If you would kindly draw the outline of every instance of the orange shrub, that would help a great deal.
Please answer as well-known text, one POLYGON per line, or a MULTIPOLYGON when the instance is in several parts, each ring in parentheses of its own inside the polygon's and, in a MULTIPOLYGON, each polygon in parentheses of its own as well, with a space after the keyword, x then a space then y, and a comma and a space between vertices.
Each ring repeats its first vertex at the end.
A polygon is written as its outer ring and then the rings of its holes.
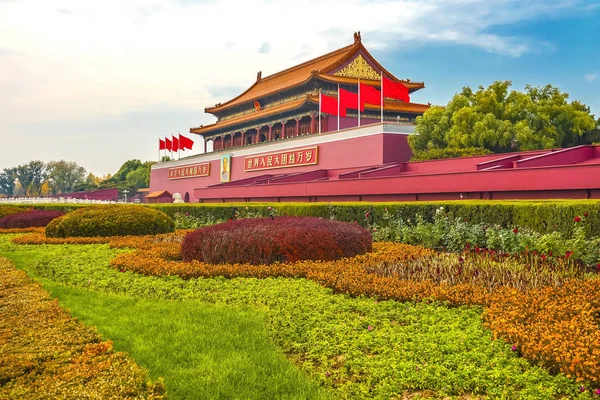
POLYGON ((54 244, 97 244, 108 243, 110 240, 110 238, 98 237, 81 237, 59 238, 50 238, 46 237, 44 233, 32 233, 30 234, 16 237, 12 239, 12 242, 16 244, 29 245, 54 244))
POLYGON ((25 233, 29 233, 33 232, 38 233, 43 233, 44 231, 44 227, 31 227, 27 228, 8 228, 0 229, 0 234, 10 234, 25 233))

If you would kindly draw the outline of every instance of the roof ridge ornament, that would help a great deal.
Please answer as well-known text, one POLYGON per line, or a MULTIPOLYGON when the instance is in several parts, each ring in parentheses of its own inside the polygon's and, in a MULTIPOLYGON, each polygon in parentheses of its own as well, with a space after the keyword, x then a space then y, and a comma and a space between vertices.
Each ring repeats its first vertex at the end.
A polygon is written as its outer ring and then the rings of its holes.
POLYGON ((262 77, 262 71, 258 71, 257 76, 257 82, 261 81, 262 77))
POLYGON ((358 31, 354 33, 354 42, 355 44, 360 43, 361 43, 361 36, 360 31, 358 31))

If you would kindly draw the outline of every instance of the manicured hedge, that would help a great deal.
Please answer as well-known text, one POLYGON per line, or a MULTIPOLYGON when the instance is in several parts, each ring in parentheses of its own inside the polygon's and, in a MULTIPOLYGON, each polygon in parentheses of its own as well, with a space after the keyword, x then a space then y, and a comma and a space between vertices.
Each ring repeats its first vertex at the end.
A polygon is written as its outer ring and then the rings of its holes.
POLYGON ((570 237, 573 231, 573 220, 576 215, 583 215, 586 211, 589 215, 585 233, 591 236, 600 236, 600 201, 596 200, 491 201, 487 200, 463 200, 461 201, 372 203, 365 202, 329 203, 284 203, 212 204, 162 204, 153 206, 172 216, 177 212, 185 213, 202 218, 211 215, 216 219, 226 220, 235 217, 237 212, 241 217, 249 213, 256 213, 266 217, 270 214, 268 207, 273 207, 279 215, 311 216, 350 222, 356 221, 363 226, 370 224, 384 226, 388 224, 391 218, 414 219, 416 214, 420 214, 428 221, 432 221, 436 210, 441 207, 459 217, 474 223, 498 224, 507 227, 517 226, 529 228, 540 233, 560 232, 570 237))
POLYGON ((27 209, 20 207, 13 206, 1 205, 0 208, 0 218, 2 218, 5 216, 20 213, 26 211, 27 211, 27 209))
POLYGON ((31 210, 29 211, 12 214, 0 218, 0 228, 5 229, 16 228, 44 227, 54 219, 66 214, 60 211, 44 210, 31 210))
MULTIPOLYGON (((600 236, 600 200, 529 200, 515 201, 483 200, 459 200, 457 201, 376 203, 362 202, 332 203, 243 203, 213 204, 160 204, 148 206, 162 211, 168 215, 173 216, 177 213, 188 213, 193 216, 204 219, 225 220, 259 215, 265 217, 271 214, 267 207, 273 207, 278 215, 301 216, 311 216, 350 222, 354 221, 363 226, 374 224, 384 226, 389 222, 389 218, 399 217, 405 219, 413 219, 417 213, 423 215, 426 220, 432 221, 437 208, 443 207, 457 216, 475 223, 497 224, 507 227, 517 226, 529 228, 540 233, 560 232, 570 237, 573 231, 573 218, 578 215, 589 214, 586 233, 591 236, 600 236)), ((53 209, 69 211, 79 206, 51 204, 47 205, 35 205, 36 209, 53 209)))
POLYGON ((166 233, 175 231, 175 225, 172 219, 158 210, 142 206, 128 205, 101 205, 81 208, 51 222, 46 228, 46 237, 82 237, 140 235, 166 233))
POLYGON ((223 223, 200 229, 188 234, 184 239, 181 248, 182 260, 189 261, 195 260, 213 264, 229 263, 271 264, 277 262, 293 262, 301 260, 319 260, 326 261, 363 254, 372 250, 372 240, 370 232, 356 224, 309 217, 278 217, 273 219, 263 218, 245 219, 223 223))

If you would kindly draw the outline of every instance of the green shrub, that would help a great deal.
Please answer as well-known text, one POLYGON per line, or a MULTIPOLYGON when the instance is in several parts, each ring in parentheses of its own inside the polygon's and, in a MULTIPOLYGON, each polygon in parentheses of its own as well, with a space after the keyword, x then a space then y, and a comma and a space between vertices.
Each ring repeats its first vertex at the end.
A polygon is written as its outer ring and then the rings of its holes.
POLYGON ((499 225, 482 223, 472 223, 464 219, 455 217, 452 213, 446 212, 444 208, 440 207, 436 211, 432 222, 427 221, 419 213, 412 219, 393 218, 387 211, 381 219, 386 222, 386 226, 371 225, 374 241, 394 241, 436 249, 442 249, 452 252, 461 252, 468 246, 490 249, 512 254, 530 251, 554 257, 572 257, 583 262, 586 266, 595 266, 600 260, 600 237, 596 236, 587 237, 585 232, 589 224, 590 213, 586 213, 571 220, 573 234, 569 237, 560 232, 540 233, 527 228, 515 226, 503 227, 499 225))
MULTIPOLYGON (((509 227, 519 226, 543 234, 556 231, 569 238, 574 234, 573 218, 588 213, 585 229, 586 237, 600 237, 600 200, 566 200, 463 200, 428 202, 424 201, 412 202, 379 203, 363 202, 323 203, 250 203, 200 204, 159 204, 147 206, 157 209, 174 218, 177 212, 200 220, 202 226, 223 221, 252 217, 269 217, 269 207, 275 207, 279 216, 311 216, 350 222, 356 221, 364 227, 376 225, 383 230, 391 220, 415 218, 415 214, 420 214, 426 222, 432 222, 437 208, 442 206, 457 217, 470 223, 479 223, 509 227)), ((35 209, 44 209, 66 211, 90 207, 89 205, 73 205, 42 204, 35 205, 35 209)))
POLYGON ((5 216, 20 213, 27 211, 27 209, 13 206, 0 205, 0 218, 2 218, 5 216))
POLYGON ((493 153, 489 150, 484 148, 476 147, 471 147, 467 148, 454 148, 434 149, 418 151, 415 151, 412 157, 411 156, 411 161, 424 161, 429 160, 453 158, 486 155, 493 153))
POLYGON ((107 236, 142 235, 155 234, 173 232, 175 228, 174 221, 168 216, 160 211, 143 206, 125 205, 104 205, 81 208, 54 220, 46 228, 46 237, 84 237, 107 236))

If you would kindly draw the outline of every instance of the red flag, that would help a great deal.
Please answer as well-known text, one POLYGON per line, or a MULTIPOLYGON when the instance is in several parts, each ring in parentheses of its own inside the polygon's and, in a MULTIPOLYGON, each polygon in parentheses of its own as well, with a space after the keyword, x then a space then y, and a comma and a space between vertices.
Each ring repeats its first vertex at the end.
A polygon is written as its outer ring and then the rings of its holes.
MULTIPOLYGON (((336 98, 322 94, 321 95, 321 112, 326 113, 332 115, 338 115, 338 102, 336 98)), ((340 116, 346 116, 346 109, 341 107, 340 108, 340 116)))
POLYGON ((176 151, 175 152, 179 150, 179 141, 177 137, 173 136, 172 139, 172 151, 176 151))
POLYGON ((194 141, 182 135, 179 135, 179 141, 181 149, 183 150, 187 149, 192 150, 192 149, 194 142, 194 141))
POLYGON ((364 104, 381 105, 381 92, 375 88, 361 82, 360 85, 361 102, 364 110, 364 104))
POLYGON ((165 138, 166 146, 165 145, 166 149, 167 150, 172 151, 172 144, 171 140, 170 140, 167 138, 165 138))
POLYGON ((166 148, 166 144, 164 140, 159 139, 159 150, 165 150, 166 148))
MULTIPOLYGON (((358 109, 358 94, 350 92, 344 89, 340 89, 340 96, 341 106, 345 111, 347 108, 358 109)), ((364 101, 360 106, 360 111, 364 111, 364 101)))
POLYGON ((408 89, 402 83, 398 82, 391 81, 390 79, 383 77, 383 89, 384 97, 396 99, 401 100, 406 102, 410 102, 410 98, 408 89))

